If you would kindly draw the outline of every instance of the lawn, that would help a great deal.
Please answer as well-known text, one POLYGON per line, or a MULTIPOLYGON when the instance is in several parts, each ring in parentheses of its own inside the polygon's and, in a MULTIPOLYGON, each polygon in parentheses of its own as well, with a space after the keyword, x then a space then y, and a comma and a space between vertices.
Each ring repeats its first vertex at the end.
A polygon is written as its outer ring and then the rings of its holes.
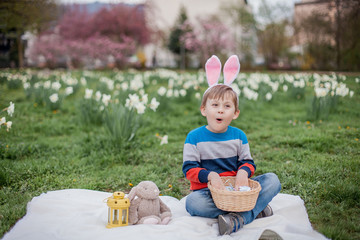
MULTIPOLYGON (((132 70, 126 71, 21 71, 1 70, 0 75, 0 109, 6 109, 12 101, 16 105, 12 117, 4 110, 0 116, 13 123, 7 132, 7 126, 1 125, 0 133, 0 238, 26 213, 26 205, 32 198, 48 191, 72 188, 78 188, 112 192, 118 190, 127 192, 140 181, 151 180, 157 184, 162 194, 180 198, 189 193, 189 184, 182 174, 182 151, 185 138, 189 131, 207 123, 199 112, 200 96, 206 88, 203 72, 176 72, 162 69, 142 72, 132 70), (153 111, 151 107, 155 108, 157 102, 161 104, 153 111)), ((298 195, 304 200, 311 223, 315 229, 331 239, 360 239, 360 149, 359 145, 360 111, 360 89, 359 76, 304 74, 241 74, 238 78, 236 87, 240 90, 240 116, 232 125, 241 128, 247 135, 257 168, 256 175, 271 171, 277 174, 282 184, 282 193, 298 195)))

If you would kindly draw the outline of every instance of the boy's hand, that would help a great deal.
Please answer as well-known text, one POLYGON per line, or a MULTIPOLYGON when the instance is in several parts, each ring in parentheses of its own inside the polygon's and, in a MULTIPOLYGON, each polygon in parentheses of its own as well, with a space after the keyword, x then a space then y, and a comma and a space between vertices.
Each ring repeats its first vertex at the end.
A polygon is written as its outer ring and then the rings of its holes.
POLYGON ((249 186, 248 181, 248 173, 244 170, 240 169, 242 170, 239 170, 236 176, 235 187, 236 190, 239 190, 239 187, 242 186, 249 186))
POLYGON ((210 184, 215 188, 221 190, 226 190, 226 189, 221 178, 219 174, 215 172, 210 172, 210 174, 208 176, 208 181, 212 183, 210 184))

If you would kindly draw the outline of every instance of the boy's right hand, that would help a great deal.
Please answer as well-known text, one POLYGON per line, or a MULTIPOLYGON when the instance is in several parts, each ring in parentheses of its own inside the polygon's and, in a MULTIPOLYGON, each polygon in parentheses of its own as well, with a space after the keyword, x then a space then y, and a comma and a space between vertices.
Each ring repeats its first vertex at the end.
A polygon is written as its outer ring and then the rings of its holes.
POLYGON ((210 172, 210 174, 208 176, 208 181, 212 183, 210 184, 215 188, 221 190, 226 190, 226 189, 221 178, 219 174, 215 172, 210 172))

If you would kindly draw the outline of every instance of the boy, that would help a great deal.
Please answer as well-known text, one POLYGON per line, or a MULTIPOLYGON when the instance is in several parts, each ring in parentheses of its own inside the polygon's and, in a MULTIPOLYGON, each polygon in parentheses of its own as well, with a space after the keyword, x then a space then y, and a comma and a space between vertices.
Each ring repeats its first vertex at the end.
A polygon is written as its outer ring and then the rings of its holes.
MULTIPOLYGON (((230 126, 230 123, 238 117, 240 113, 238 106, 238 96, 229 85, 236 77, 239 71, 234 68, 238 61, 236 56, 230 57, 224 67, 225 84, 218 84, 216 80, 218 73, 221 64, 217 57, 213 57, 206 63, 206 71, 208 82, 210 87, 204 94, 200 108, 202 116, 206 117, 208 125, 200 127, 191 131, 187 136, 184 146, 183 157, 183 172, 186 178, 190 181, 192 193, 187 196, 186 203, 186 210, 193 216, 197 216, 213 218, 218 218, 220 235, 230 234, 239 230, 243 225, 251 222, 256 218, 264 217, 272 215, 272 209, 268 204, 281 188, 280 182, 275 174, 269 173, 251 178, 260 183, 262 188, 259 194, 257 202, 253 210, 246 212, 226 212, 217 208, 214 203, 209 189, 206 187, 209 180, 215 188, 222 189, 226 189, 219 176, 236 176, 235 189, 239 189, 240 186, 248 186, 248 178, 254 175, 256 167, 250 153, 250 149, 245 133, 240 129, 230 126)), ((238 70, 241 66, 238 62, 238 70)))

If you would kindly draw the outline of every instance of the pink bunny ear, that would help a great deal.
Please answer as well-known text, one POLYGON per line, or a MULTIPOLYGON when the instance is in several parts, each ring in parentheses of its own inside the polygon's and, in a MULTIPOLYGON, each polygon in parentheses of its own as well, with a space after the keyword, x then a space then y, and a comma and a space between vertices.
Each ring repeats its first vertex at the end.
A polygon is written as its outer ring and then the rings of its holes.
POLYGON ((233 55, 229 57, 224 66, 224 82, 226 85, 230 85, 236 78, 240 70, 240 63, 238 57, 235 55, 233 55))
POLYGON ((212 86, 218 83, 221 72, 221 63, 218 57, 214 55, 212 57, 208 59, 205 65, 205 67, 206 75, 209 86, 212 86))

